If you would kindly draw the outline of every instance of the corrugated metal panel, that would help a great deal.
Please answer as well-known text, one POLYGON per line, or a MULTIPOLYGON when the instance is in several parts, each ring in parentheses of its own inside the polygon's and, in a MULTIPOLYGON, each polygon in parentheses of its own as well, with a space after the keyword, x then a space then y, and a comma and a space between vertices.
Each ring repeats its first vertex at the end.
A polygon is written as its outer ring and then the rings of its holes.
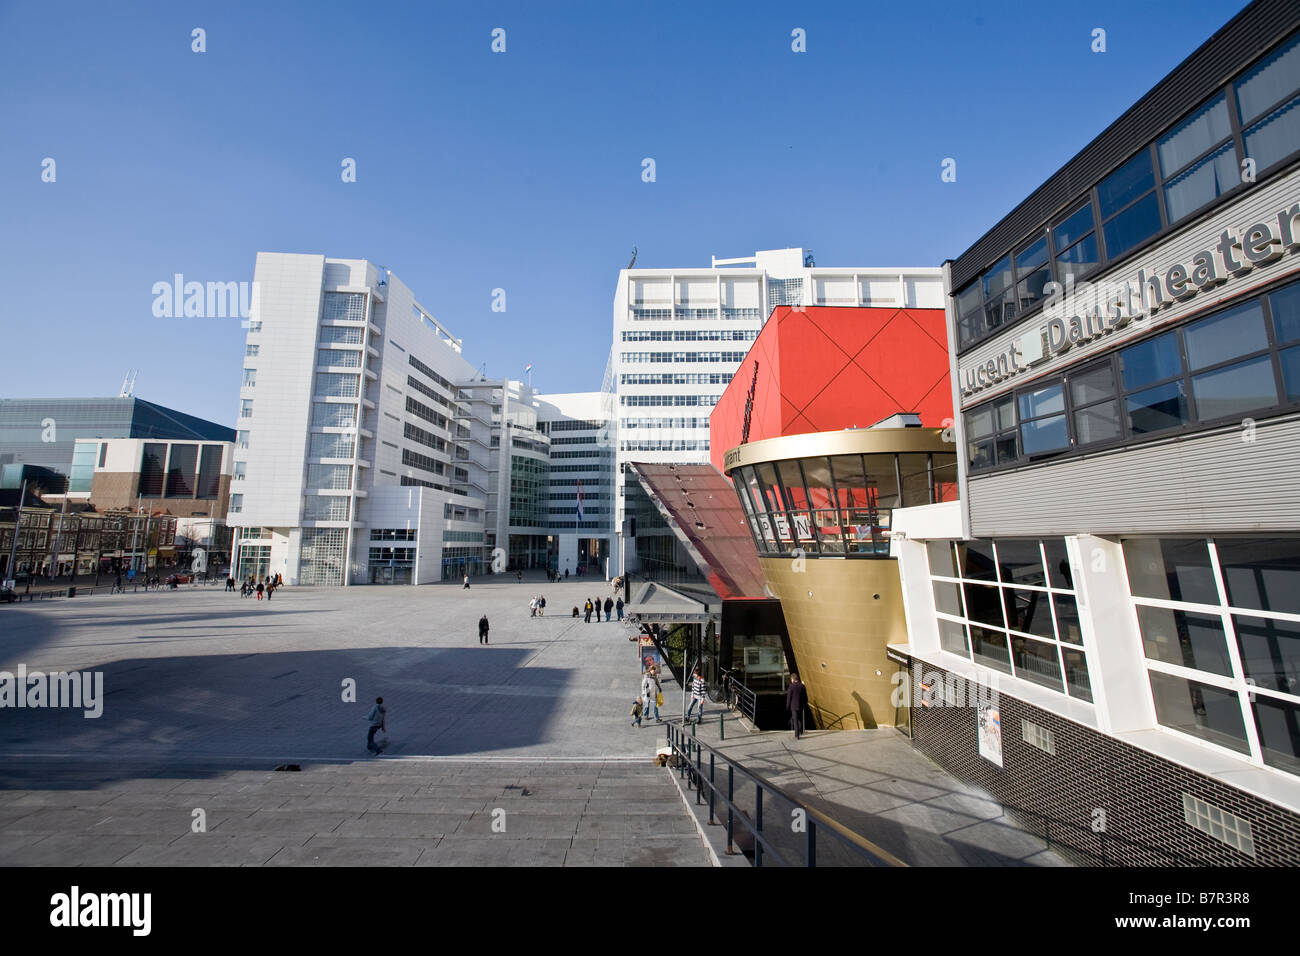
POLYGON ((960 289, 1023 239, 1147 143, 1290 32, 1300 26, 1300 4, 1292 0, 1260 0, 1234 18, 979 240, 953 262, 952 289, 960 289))
POLYGON ((1257 423, 1254 442, 1243 441, 1244 428, 1237 427, 1080 458, 969 480, 972 533, 975 537, 1072 534, 1267 532, 1300 530, 1300 414, 1257 423))
MULTIPOLYGON (((1300 168, 1245 193, 1240 200, 1216 211, 1215 215, 1153 247, 1137 259, 1087 280, 1097 288, 1136 280, 1140 268, 1163 275, 1175 263, 1189 264, 1200 250, 1211 250, 1225 228, 1243 230, 1258 221, 1276 224, 1277 213, 1300 200, 1300 168)), ((1232 278, 1212 289, 1157 311, 1154 321, 1145 318, 1121 329, 1070 349, 1007 382, 962 398, 962 408, 967 408, 1040 377, 1086 361, 1090 357, 1147 334, 1151 330, 1177 321, 1248 294, 1249 290, 1274 281, 1300 269, 1300 252, 1294 252, 1232 278)), ((1011 344, 1032 330, 1044 328, 1051 318, 1070 318, 1070 307, 1084 304, 1066 301, 1050 310, 1046 309, 1025 325, 1015 326, 968 351, 958 359, 958 391, 962 387, 964 371, 993 360, 1011 344)))

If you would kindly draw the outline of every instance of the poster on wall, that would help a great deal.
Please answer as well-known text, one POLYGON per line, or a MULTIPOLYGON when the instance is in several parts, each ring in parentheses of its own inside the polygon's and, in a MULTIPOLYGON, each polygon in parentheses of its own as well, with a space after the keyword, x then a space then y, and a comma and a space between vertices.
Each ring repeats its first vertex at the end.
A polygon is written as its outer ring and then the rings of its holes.
POLYGON ((1002 750, 1002 740, 999 709, 990 703, 981 703, 978 708, 978 747, 980 756, 994 763, 999 767, 1003 767, 1002 750))

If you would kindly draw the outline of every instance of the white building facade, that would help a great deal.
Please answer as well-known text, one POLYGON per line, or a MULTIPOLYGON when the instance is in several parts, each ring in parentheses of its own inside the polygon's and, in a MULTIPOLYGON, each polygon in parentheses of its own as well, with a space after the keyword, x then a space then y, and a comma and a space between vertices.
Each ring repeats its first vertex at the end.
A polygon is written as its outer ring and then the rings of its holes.
POLYGON ((422 583, 488 570, 490 557, 485 536, 487 456, 472 456, 469 446, 471 407, 461 402, 458 382, 471 380, 474 370, 461 354, 461 345, 395 276, 365 260, 328 259, 319 255, 259 253, 245 354, 228 523, 235 529, 231 566, 237 576, 281 574, 287 583, 334 586, 356 583, 422 583))
POLYGON ((538 427, 550 440, 550 465, 547 498, 548 523, 551 540, 551 568, 559 573, 609 575, 614 539, 611 533, 614 502, 615 453, 609 418, 608 397, 601 392, 541 394, 535 397, 538 427))
POLYGON ((943 307, 942 272, 936 268, 831 268, 815 266, 811 252, 798 248, 757 252, 753 257, 713 260, 710 268, 660 269, 636 268, 620 270, 613 305, 612 393, 616 458, 614 528, 618 535, 611 573, 635 569, 635 549, 624 541, 624 467, 627 462, 696 463, 709 461, 709 415, 775 306, 943 307))

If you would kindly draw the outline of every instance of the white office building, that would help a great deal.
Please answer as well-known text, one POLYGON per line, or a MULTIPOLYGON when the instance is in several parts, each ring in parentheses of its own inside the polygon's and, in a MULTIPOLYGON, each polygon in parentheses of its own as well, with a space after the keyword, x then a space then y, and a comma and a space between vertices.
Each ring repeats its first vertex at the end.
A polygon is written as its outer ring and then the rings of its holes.
POLYGON ((476 453, 471 437, 490 447, 490 421, 474 428, 475 403, 462 402, 458 383, 472 380, 475 369, 461 356, 461 343, 423 307, 395 276, 365 260, 329 259, 320 255, 258 253, 254 299, 247 337, 228 522, 235 531, 231 562, 236 576, 281 574, 289 584, 424 583, 488 570, 491 556, 485 536, 490 453, 476 453))
MULTIPOLYGON (((631 268, 620 271, 614 300, 612 369, 617 467, 614 527, 623 538, 624 465, 628 462, 707 462, 709 458, 709 415, 773 309, 778 306, 826 306, 943 308, 944 300, 941 271, 936 268, 901 269, 816 267, 811 252, 798 248, 757 252, 753 257, 713 260, 710 268, 663 269, 631 268)), ((635 549, 617 542, 611 573, 635 569, 635 549)))
POLYGON ((614 538, 612 534, 615 458, 610 419, 609 395, 599 392, 537 395, 535 401, 538 427, 550 440, 550 466, 547 496, 551 567, 559 572, 607 575, 611 573, 614 538))

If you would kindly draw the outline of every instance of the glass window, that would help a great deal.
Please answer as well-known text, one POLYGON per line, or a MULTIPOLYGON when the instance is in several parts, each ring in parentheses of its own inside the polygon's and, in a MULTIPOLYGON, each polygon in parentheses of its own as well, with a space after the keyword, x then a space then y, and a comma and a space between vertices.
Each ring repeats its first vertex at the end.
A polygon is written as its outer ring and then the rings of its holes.
POLYGON ((1113 365, 1108 361, 1102 364, 1074 374, 1070 379, 1071 396, 1073 405, 1077 407, 1088 405, 1103 399, 1113 398, 1115 394, 1115 383, 1113 365))
POLYGON ((1001 580, 1005 583, 1025 584, 1036 586, 1047 586, 1038 539, 1026 539, 1001 538, 996 540, 996 550, 1001 580))
POLYGON ((1068 431, 1065 417, 1062 415, 1024 423, 1021 427, 1021 443, 1025 455, 1030 456, 1066 448, 1069 444, 1068 431))
MULTIPOLYGON (((871 454, 863 456, 867 489, 874 495, 877 506, 883 508, 899 507, 898 475, 895 469, 895 456, 891 454, 871 454)), ((911 486, 908 481, 906 469, 904 469, 904 479, 905 491, 910 494, 911 486)), ((908 496, 903 503, 909 505, 914 503, 908 496)), ((924 456, 920 456, 922 460, 922 469, 925 469, 924 456)))
POLYGON ((1178 677, 1150 670, 1149 675, 1158 720, 1160 724, 1242 753, 1249 751, 1238 695, 1234 692, 1178 677))
POLYGON ((957 571, 955 557, 952 542, 944 540, 934 540, 927 542, 930 574, 947 577, 957 577, 957 571))
POLYGON ((1016 273, 1018 277, 1017 292, 1019 307, 1022 311, 1045 296, 1045 285, 1052 279, 1047 262, 1048 258, 1047 240, 1044 236, 1019 253, 1016 258, 1016 273))
POLYGON ((1012 636, 1011 640, 1016 676, 1061 692, 1063 686, 1056 646, 1024 637, 1012 636))
POLYGON ((1235 146, 1231 142, 1199 162, 1167 183, 1164 188, 1167 214, 1170 222, 1175 223, 1203 207, 1239 183, 1241 171, 1237 165, 1235 146))
POLYGON ((1193 375, 1192 386, 1199 421, 1207 421, 1230 416, 1238 416, 1245 412, 1275 406, 1278 401, 1271 358, 1266 355, 1210 372, 1193 375))
POLYGON ((244 449, 249 448, 249 439, 250 433, 246 430, 237 431, 237 440, 236 444, 237 448, 244 449))
POLYGON ((1182 362, 1176 332, 1171 331, 1122 350, 1120 355, 1123 383, 1126 390, 1133 390, 1142 386, 1180 375, 1182 371, 1182 362))
POLYGON ((902 504, 907 507, 930 504, 929 458, 926 454, 899 454, 898 465, 903 481, 902 504))
MULTIPOLYGON (((1145 149, 1100 183, 1097 188, 1100 214, 1103 220, 1108 219, 1131 202, 1154 188, 1155 182, 1149 151, 1145 149)), ((1108 252, 1111 247, 1108 240, 1108 252)))
POLYGON ((937 611, 947 613, 959 617, 963 616, 961 600, 957 584, 943 581, 933 581, 932 583, 937 611))
POLYGON ((964 625, 944 619, 937 619, 941 648, 946 651, 968 658, 970 657, 969 645, 967 640, 966 629, 964 625))
POLYGON ((1139 605, 1136 608, 1146 658, 1225 676, 1233 674, 1221 616, 1139 605))
POLYGON ((1118 402, 1113 401, 1103 402, 1075 412, 1074 419, 1077 441, 1081 445, 1116 440, 1122 436, 1122 426, 1118 402))
POLYGON ((1074 244, 1084 237, 1092 233, 1094 228, 1092 209, 1091 205, 1087 204, 1072 214, 1055 228, 1052 233, 1053 243, 1058 252, 1074 244))
POLYGON ((1050 386, 1020 393, 1019 398, 1019 408, 1021 419, 1032 419, 1046 415, 1063 413, 1064 409, 1064 398, 1061 384, 1054 384, 1050 386))
POLYGON ((1161 225, 1159 206, 1156 196, 1152 193, 1110 220, 1102 227, 1108 259, 1114 260, 1143 241, 1159 232, 1161 225))
POLYGON ((1219 598, 1210 562, 1207 542, 1200 538, 1134 538, 1124 540, 1123 547, 1131 592, 1133 596, 1218 606, 1219 598))
POLYGON ((106 459, 108 448, 108 442, 104 442, 99 445, 98 467, 101 468, 105 467, 106 459))
POLYGON ((1002 628, 1006 626, 999 589, 996 584, 966 581, 963 588, 967 618, 970 622, 984 624, 1002 628))
POLYGON ((1051 639, 1055 638, 1051 611, 1049 593, 1042 591, 1027 591, 1004 588, 1003 592, 1005 608, 1010 629, 1051 639))
POLYGON ((1261 300, 1255 300, 1243 306, 1188 325, 1184 330, 1184 338, 1189 366, 1193 371, 1266 349, 1268 345, 1261 300))
POLYGON ((249 399, 241 399, 240 414, 240 418, 247 418, 252 416, 253 408, 253 400, 249 399))
POLYGON ((143 448, 138 495, 145 497, 160 497, 163 492, 164 468, 168 445, 160 443, 147 443, 143 448))
POLYGON ((972 624, 970 628, 973 661, 1007 673, 1011 673, 1009 659, 1007 635, 1003 632, 972 624))
POLYGON ((1293 38, 1252 70, 1241 77, 1235 84, 1242 124, 1249 123, 1262 113, 1300 88, 1300 35, 1293 38))
POLYGON ((243 379, 242 384, 245 386, 254 386, 256 382, 256 370, 252 368, 243 368, 243 379))
POLYGON ((1270 168, 1300 148, 1300 97, 1292 100, 1244 133, 1244 143, 1247 156, 1256 161, 1256 171, 1270 168))
POLYGON ((1283 379, 1283 386, 1287 402, 1293 402, 1300 401, 1300 346, 1280 352, 1279 356, 1283 379))
POLYGON ((1296 614, 1300 614, 1300 538, 1277 538, 1221 539, 1214 540, 1230 606, 1238 608, 1296 614))
POLYGON ((1225 95, 1221 93, 1159 141, 1157 147, 1162 176, 1167 177, 1179 170, 1230 135, 1231 127, 1225 95))
POLYGON ((1129 395, 1126 401, 1129 430, 1136 434, 1151 433, 1190 422, 1190 414, 1182 381, 1176 381, 1158 387, 1129 395))
POLYGON ((220 469, 223 449, 217 445, 203 445, 201 452, 196 497, 203 498, 215 498, 219 495, 220 469))
POLYGON ((991 268, 982 278, 985 307, 985 325, 988 330, 995 329, 1012 320, 1016 314, 1011 257, 1007 256, 991 268))
POLYGON ((1269 295, 1269 304, 1272 315, 1276 342, 1281 345, 1300 340, 1300 282, 1296 282, 1269 295))
POLYGON ((1061 252, 1057 258, 1058 274, 1063 284, 1067 276, 1082 277, 1089 273, 1100 264, 1100 256, 1096 236, 1091 235, 1061 252))
POLYGON ((1300 695, 1300 623, 1266 618, 1248 617, 1237 615, 1233 618, 1245 676, 1260 687, 1294 695, 1300 695))
POLYGON ((1067 691, 1072 696, 1089 701, 1093 701, 1085 654, 1080 650, 1063 647, 1062 651, 1066 672, 1067 691))
POLYGON ((963 577, 973 580, 996 581, 996 568, 992 542, 985 540, 972 540, 959 543, 957 547, 960 556, 963 577))
MULTIPOLYGON (((847 510, 865 509, 868 505, 866 486, 861 456, 852 455, 848 456, 836 456, 831 459, 836 489, 841 507, 847 510)), ((847 523, 857 523, 846 518, 847 523)))
POLYGON ((1077 645, 1083 645, 1076 598, 1070 595, 1053 592, 1052 601, 1055 610, 1058 635, 1060 640, 1077 645))
POLYGON ((1300 732, 1296 732, 1300 724, 1300 706, 1294 703, 1261 696, 1256 697, 1252 708, 1260 741, 1263 760, 1268 765, 1294 773, 1300 773, 1300 732))

